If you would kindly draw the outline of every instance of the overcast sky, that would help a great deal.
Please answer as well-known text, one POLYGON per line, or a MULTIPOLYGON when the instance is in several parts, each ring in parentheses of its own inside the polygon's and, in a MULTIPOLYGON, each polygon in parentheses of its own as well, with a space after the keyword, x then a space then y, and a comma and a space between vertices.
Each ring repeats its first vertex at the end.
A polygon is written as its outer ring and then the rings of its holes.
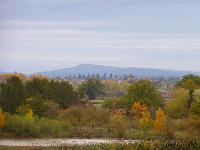
POLYGON ((0 0, 0 70, 10 72, 14 71, 28 73, 64 68, 80 64, 97 64, 118 66, 125 67, 142 67, 181 70, 189 70, 200 71, 200 0, 0 0))

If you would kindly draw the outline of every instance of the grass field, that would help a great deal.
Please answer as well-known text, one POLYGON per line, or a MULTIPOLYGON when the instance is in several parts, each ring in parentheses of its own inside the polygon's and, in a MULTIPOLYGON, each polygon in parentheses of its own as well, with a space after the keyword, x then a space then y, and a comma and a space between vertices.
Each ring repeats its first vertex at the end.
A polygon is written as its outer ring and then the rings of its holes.
POLYGON ((93 100, 92 102, 94 106, 99 108, 100 107, 102 106, 105 100, 101 100, 97 99, 99 100, 93 100))

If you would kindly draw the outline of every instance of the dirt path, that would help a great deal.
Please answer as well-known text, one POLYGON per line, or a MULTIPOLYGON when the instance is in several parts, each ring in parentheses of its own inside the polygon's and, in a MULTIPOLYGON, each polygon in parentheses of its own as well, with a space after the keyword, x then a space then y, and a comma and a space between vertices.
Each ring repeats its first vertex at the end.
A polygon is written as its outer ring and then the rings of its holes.
POLYGON ((30 147, 35 146, 45 146, 43 147, 52 146, 65 146, 82 145, 91 145, 106 144, 119 143, 117 144, 129 143, 133 143, 137 141, 135 140, 126 140, 108 139, 0 139, 0 146, 9 146, 13 147, 18 146, 26 146, 30 147))

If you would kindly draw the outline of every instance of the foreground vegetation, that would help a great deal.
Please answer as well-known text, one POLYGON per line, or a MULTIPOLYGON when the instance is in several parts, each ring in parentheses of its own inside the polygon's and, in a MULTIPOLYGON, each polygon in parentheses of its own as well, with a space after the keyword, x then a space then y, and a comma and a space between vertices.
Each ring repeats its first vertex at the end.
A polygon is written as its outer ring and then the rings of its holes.
POLYGON ((200 100, 198 90, 200 87, 200 77, 191 75, 183 77, 171 90, 169 100, 164 100, 160 93, 152 81, 146 80, 140 80, 132 82, 125 94, 118 98, 114 97, 110 98, 110 91, 108 99, 95 102, 96 97, 106 94, 106 84, 97 79, 89 79, 82 83, 76 90, 66 81, 58 81, 50 80, 46 78, 36 77, 26 80, 22 79, 17 76, 10 76, 5 83, 0 84, 0 106, 2 109, 0 112, 0 137, 53 137, 69 138, 73 137, 86 138, 114 138, 137 139, 158 139, 165 138, 170 139, 199 138, 200 134, 200 100), (102 105, 95 107, 96 103, 102 105))

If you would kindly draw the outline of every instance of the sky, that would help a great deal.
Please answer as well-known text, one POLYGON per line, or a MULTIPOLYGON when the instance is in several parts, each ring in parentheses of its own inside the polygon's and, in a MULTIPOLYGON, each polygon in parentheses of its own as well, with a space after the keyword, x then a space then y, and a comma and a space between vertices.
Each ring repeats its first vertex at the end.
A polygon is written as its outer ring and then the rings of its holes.
POLYGON ((183 70, 200 71, 200 0, 0 0, 0 71, 30 73, 65 68, 81 64, 95 64, 112 66, 129 67, 158 68, 162 69, 183 70))

